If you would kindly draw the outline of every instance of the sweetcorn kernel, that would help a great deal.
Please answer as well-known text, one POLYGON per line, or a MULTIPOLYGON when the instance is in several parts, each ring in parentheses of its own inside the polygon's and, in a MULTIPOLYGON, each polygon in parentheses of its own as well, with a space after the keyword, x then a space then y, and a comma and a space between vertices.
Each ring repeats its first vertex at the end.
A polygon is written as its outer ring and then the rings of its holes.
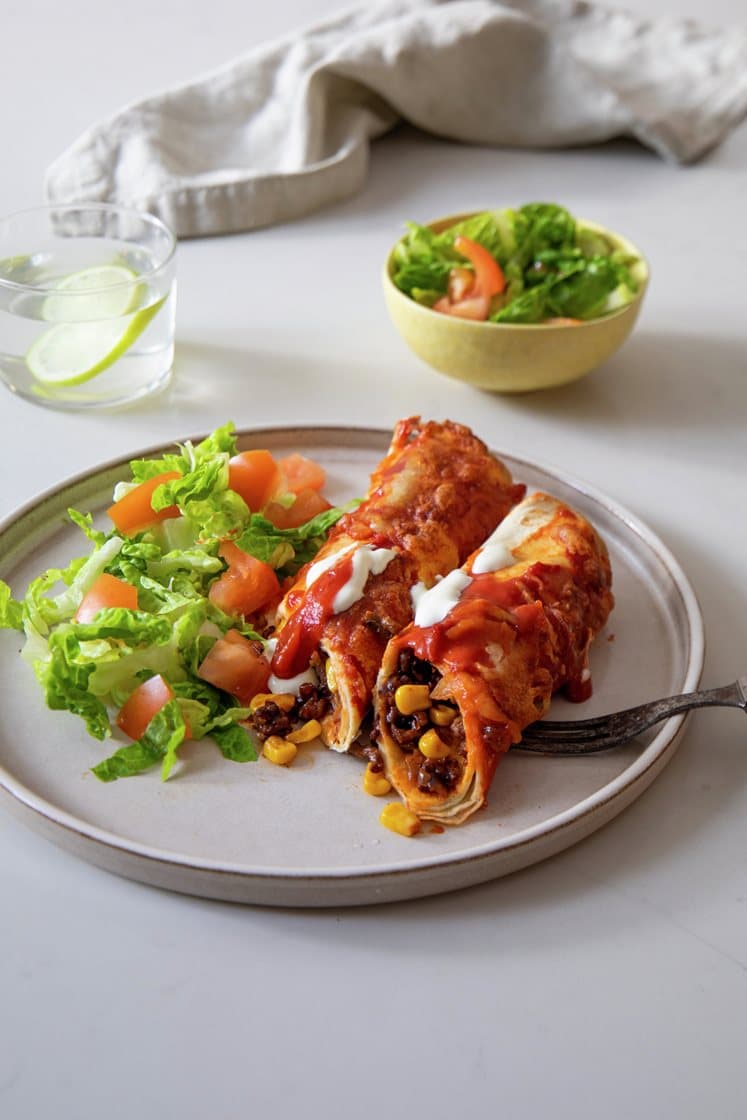
POLYGON ((418 739, 418 748, 425 757, 431 759, 438 759, 446 757, 449 753, 449 749, 446 744, 442 741, 435 730, 430 729, 418 739))
POLYGON ((435 705, 430 708, 429 715, 431 721, 438 726, 448 726, 453 722, 457 715, 457 710, 446 705, 435 705))
POLYGON ((318 737, 321 732, 321 725, 318 720, 313 719, 308 721, 300 727, 288 733, 286 739, 292 743, 299 744, 308 742, 318 737))
POLYGON ((411 837, 418 833, 421 828, 421 823, 418 817, 404 805, 397 802, 386 804, 380 815, 380 823, 390 830, 404 836, 411 837))
POLYGON ((369 764, 366 768, 364 773, 363 784, 364 791, 373 796, 383 796, 390 792, 391 788, 391 784, 382 772, 374 772, 369 764))
POLYGON ((428 685, 400 685, 395 691, 394 696, 395 705, 400 714, 411 715, 418 711, 427 709, 430 705, 430 697, 428 685))
POLYGON ((249 706, 252 713, 268 702, 273 702, 284 712, 290 711, 296 701, 296 697, 290 694, 257 693, 251 700, 249 706))
POLYGON ((289 765, 295 759, 297 752, 297 748, 294 743, 278 736, 270 736, 264 743, 262 752, 264 757, 274 764, 281 766, 289 765))

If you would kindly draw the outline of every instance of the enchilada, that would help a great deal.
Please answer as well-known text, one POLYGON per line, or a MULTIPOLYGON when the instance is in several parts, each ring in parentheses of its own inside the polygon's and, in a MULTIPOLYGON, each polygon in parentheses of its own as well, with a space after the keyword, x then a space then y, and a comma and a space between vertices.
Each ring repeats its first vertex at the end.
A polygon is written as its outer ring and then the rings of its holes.
MULTIPOLYGON (((427 588, 464 560, 520 499, 525 488, 514 483, 508 470, 467 427, 448 421, 423 423, 415 416, 397 423, 389 451, 372 475, 368 492, 361 505, 338 522, 312 564, 302 569, 280 603, 270 644, 272 660, 271 692, 299 697, 293 714, 319 719, 323 741, 337 751, 349 751, 371 706, 373 689, 387 643, 413 619, 412 586, 418 584, 427 588)), ((260 707, 253 718, 261 734, 283 734, 288 716, 271 703, 260 707)))
POLYGON ((592 639, 603 626, 613 605, 610 567, 606 546, 587 520, 551 496, 536 492, 519 503, 461 568, 454 569, 433 588, 416 588, 415 620, 386 646, 376 690, 376 732, 380 757, 376 761, 411 811, 421 819, 459 825, 484 804, 501 754, 520 741, 522 729, 545 714, 553 693, 562 688, 571 699, 584 700, 591 692, 588 652, 592 639))

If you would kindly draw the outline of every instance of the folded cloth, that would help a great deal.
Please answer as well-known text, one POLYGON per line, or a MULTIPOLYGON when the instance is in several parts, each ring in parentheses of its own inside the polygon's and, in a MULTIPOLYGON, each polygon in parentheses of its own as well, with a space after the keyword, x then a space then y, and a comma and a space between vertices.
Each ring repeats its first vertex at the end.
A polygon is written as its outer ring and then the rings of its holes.
POLYGON ((547 148, 598 143, 619 136, 632 136, 665 157, 684 163, 701 157, 747 114, 747 31, 706 31, 687 20, 652 20, 576 0, 386 0, 358 6, 296 35, 256 49, 197 80, 134 103, 88 131, 49 168, 45 188, 50 201, 111 201, 158 213, 182 237, 246 230, 292 219, 356 193, 366 176, 370 142, 403 119, 437 136, 474 144, 547 148))

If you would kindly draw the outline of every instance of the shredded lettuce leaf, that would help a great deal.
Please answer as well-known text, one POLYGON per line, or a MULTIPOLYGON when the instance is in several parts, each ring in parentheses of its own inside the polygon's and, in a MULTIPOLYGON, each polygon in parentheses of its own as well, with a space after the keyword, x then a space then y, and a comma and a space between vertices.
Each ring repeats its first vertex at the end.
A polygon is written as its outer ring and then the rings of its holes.
MULTIPOLYGON (((191 740, 211 738, 226 759, 241 763, 258 758, 257 742, 241 724, 250 713, 232 697, 198 678, 199 666, 218 637, 232 628, 253 640, 262 640, 245 619, 227 614, 208 599, 211 585, 227 568, 220 554, 221 540, 229 537, 242 549, 275 568, 280 579, 293 574, 317 553, 330 528, 346 511, 340 507, 327 510, 295 529, 280 529, 248 507, 228 485, 228 461, 236 451, 235 427, 228 422, 195 446, 190 441, 158 459, 133 460, 130 479, 116 485, 119 496, 140 483, 170 470, 181 476, 156 488, 152 503, 155 510, 177 505, 181 514, 130 536, 96 527, 91 515, 70 508, 67 516, 87 541, 88 552, 61 568, 51 568, 32 581, 23 598, 15 599, 10 587, 0 579, 0 627, 25 633, 22 657, 31 665, 51 710, 66 710, 82 718, 91 736, 100 742, 112 736, 112 717, 140 683, 159 673, 167 680, 175 695, 153 718, 141 740, 122 746, 92 769, 105 782, 140 773, 160 763, 163 781, 172 773, 188 728, 191 740), (138 609, 102 608, 90 622, 77 622, 75 615, 85 595, 104 572, 136 587, 138 609)), ((295 500, 293 495, 282 496, 286 506, 295 500)))
POLYGON ((186 737, 186 725, 178 703, 174 699, 159 710, 151 720, 142 738, 119 749, 106 759, 92 768, 94 773, 101 781, 108 782, 140 773, 161 761, 162 765, 161 774, 163 780, 167 779, 176 761, 178 748, 186 737))
POLYGON ((0 580, 0 628, 23 631, 23 605, 12 597, 11 589, 4 581, 0 580))
POLYGON ((281 578, 293 574, 316 554, 324 541, 329 530, 346 510, 334 507, 319 514, 298 528, 278 529, 269 521, 259 514, 251 514, 245 528, 235 542, 240 548, 275 568, 281 578))

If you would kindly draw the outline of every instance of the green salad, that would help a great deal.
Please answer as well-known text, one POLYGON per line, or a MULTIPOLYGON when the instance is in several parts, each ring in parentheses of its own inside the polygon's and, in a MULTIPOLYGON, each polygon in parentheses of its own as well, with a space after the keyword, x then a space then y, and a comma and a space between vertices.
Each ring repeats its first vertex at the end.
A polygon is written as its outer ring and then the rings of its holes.
MULTIPOLYGON (((48 569, 31 583, 22 599, 14 598, 8 585, 0 580, 0 627, 20 631, 26 636, 22 656, 32 666, 50 708, 80 715, 93 738, 103 741, 112 734, 112 712, 121 714, 142 685, 160 684, 161 698, 139 737, 123 746, 92 769, 103 782, 135 774, 160 762, 164 779, 170 774, 183 740, 211 737, 226 759, 242 762, 257 758, 256 740, 243 724, 250 711, 229 689, 212 685, 198 672, 206 657, 221 640, 247 657, 262 655, 261 639, 240 613, 229 613, 219 604, 233 601, 210 593, 223 580, 233 594, 243 579, 256 589, 258 572, 270 577, 270 591, 314 556, 343 510, 319 501, 326 508, 300 525, 280 529, 261 512, 254 512, 229 482, 237 450, 233 424, 228 423, 196 445, 187 442, 161 458, 132 461, 130 480, 117 486, 109 513, 115 526, 110 532, 95 528, 91 515, 68 509, 68 516, 87 542, 87 551, 65 567, 48 569), (116 528, 122 510, 136 504, 145 490, 153 522, 142 527, 116 528), (233 550, 226 560, 226 541, 233 550)), ((297 498, 281 491, 272 494, 275 509, 289 509, 297 498)), ((130 723, 116 720, 123 729, 137 725, 130 711, 130 723)), ((145 695, 140 702, 140 723, 144 706, 154 705, 145 695)))
POLYGON ((578 221, 561 205, 535 202, 513 209, 488 211, 473 215, 440 232, 415 223, 408 223, 408 231, 394 249, 393 281, 400 290, 419 303, 447 313, 499 323, 528 324, 557 319, 583 321, 605 315, 628 304, 638 292, 642 265, 641 258, 623 249, 605 233, 578 221))

